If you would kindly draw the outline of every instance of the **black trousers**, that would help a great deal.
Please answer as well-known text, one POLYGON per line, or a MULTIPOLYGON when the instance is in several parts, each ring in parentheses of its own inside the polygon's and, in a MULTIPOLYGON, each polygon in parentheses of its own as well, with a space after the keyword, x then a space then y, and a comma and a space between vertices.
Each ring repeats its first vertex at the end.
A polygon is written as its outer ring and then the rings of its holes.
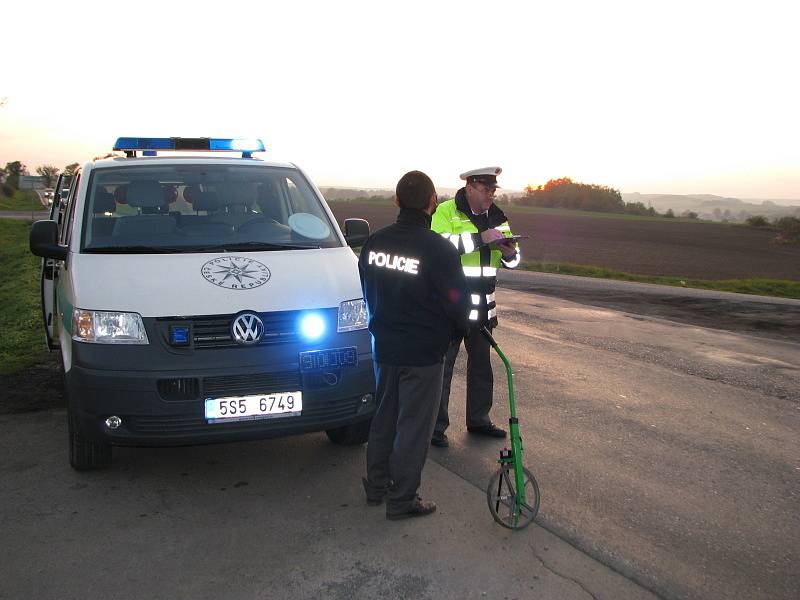
POLYGON ((408 366, 397 366, 375 363, 378 406, 370 428, 367 451, 367 479, 368 495, 378 494, 386 489, 386 513, 399 513, 409 510, 416 497, 433 430, 442 383, 443 363, 422 367, 408 366))
MULTIPOLYGON (((493 374, 491 362, 491 347, 487 339, 482 335, 478 329, 472 328, 468 337, 462 338, 468 355, 467 362, 466 420, 467 427, 486 425, 491 422, 489 414, 493 401, 493 374)), ((451 383, 455 361, 458 354, 462 339, 458 338, 453 340, 445 356, 443 382, 439 408, 435 426, 435 431, 444 432, 450 424, 448 412, 451 383)))

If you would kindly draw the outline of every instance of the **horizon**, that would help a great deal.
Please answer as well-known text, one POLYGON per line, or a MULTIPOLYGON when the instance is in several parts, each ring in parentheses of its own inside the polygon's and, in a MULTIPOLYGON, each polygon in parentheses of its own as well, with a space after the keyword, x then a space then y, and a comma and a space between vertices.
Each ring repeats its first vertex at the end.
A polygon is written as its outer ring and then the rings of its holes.
POLYGON ((373 3, 353 2, 236 7, 221 13, 212 2, 160 3, 156 23, 147 9, 120 17, 125 6, 85 0, 80 9, 64 13, 59 3, 35 1, 7 9, 8 30, 0 40, 5 56, 23 56, 19 67, 8 69, 0 86, 0 165, 20 159, 34 175, 36 166, 50 164, 59 168, 105 154, 118 136, 187 137, 261 137, 269 160, 298 163, 319 186, 391 190, 402 173, 418 168, 430 175, 438 187, 459 188, 459 173, 482 166, 501 165, 500 186, 516 191, 564 176, 630 193, 715 196, 790 204, 800 202, 800 122, 800 88, 790 76, 800 43, 792 28, 796 11, 791 1, 767 0, 756 7, 713 0, 698 4, 683 0, 657 7, 626 0, 597 3, 572 0, 554 6, 508 5, 487 7, 476 2, 411 3, 377 12, 373 3), (181 35, 188 10, 192 15, 192 40, 181 35), (28 27, 33 13, 52 16, 34 27, 28 27), (114 22, 114 28, 97 28, 97 16, 114 22))
MULTIPOLYGON (((694 193, 680 194, 656 192, 630 192, 619 190, 622 195, 630 195, 637 194, 645 196, 673 196, 688 197, 713 196, 722 199, 732 199, 750 203, 773 202, 781 206, 800 206, 800 199, 752 198, 723 196, 718 194, 713 194, 705 192, 701 193, 694 193)), ((328 188, 363 191, 392 191, 394 186, 387 185, 375 187, 362 187, 346 185, 327 185, 322 183, 317 185, 320 189, 328 188)), ((518 194, 523 194, 524 190, 500 188, 497 195, 502 195, 503 193, 518 194)), ((450 190, 456 190, 460 188, 456 187, 442 186, 440 189, 437 185, 437 192, 439 189, 450 190)), ((590 182, 575 182, 578 183, 592 183, 590 182)))

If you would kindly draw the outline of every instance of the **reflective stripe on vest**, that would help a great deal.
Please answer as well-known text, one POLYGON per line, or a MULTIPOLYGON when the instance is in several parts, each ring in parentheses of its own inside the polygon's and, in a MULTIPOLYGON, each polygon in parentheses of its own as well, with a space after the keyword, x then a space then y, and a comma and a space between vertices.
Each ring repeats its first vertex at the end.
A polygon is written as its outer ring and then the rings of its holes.
POLYGON ((496 277, 497 269, 496 267, 463 266, 462 268, 464 273, 466 277, 496 277))
POLYGON ((503 264, 508 268, 515 268, 520 263, 521 259, 521 253, 518 249, 516 256, 511 260, 507 260, 503 258, 501 259, 503 264))
POLYGON ((452 233, 441 233, 442 237, 450 241, 460 254, 468 254, 475 251, 475 245, 471 233, 465 232, 460 234, 452 233), (460 241, 461 246, 458 245, 460 241), (461 252, 462 248, 464 252, 461 252))

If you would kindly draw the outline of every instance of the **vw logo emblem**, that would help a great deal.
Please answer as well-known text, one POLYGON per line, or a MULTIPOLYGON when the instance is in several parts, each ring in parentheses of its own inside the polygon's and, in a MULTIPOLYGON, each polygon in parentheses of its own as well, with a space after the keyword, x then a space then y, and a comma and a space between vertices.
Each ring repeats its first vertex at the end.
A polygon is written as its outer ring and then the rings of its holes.
POLYGON ((255 313, 248 312, 237 315, 231 325, 231 333, 235 342, 242 345, 252 345, 258 343, 261 339, 264 332, 264 324, 261 318, 255 313))

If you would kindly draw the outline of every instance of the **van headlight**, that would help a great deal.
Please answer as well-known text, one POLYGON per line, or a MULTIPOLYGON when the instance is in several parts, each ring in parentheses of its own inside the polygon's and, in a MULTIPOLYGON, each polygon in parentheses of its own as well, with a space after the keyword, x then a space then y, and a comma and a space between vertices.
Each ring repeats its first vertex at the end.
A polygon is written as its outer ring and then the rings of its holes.
POLYGON ((73 340, 85 342, 109 344, 149 344, 141 316, 137 313, 123 312, 97 311, 78 309, 73 309, 73 340))
POLYGON ((337 332, 344 332, 363 329, 367 327, 368 319, 366 305, 363 299, 343 301, 339 306, 338 315, 337 332))

